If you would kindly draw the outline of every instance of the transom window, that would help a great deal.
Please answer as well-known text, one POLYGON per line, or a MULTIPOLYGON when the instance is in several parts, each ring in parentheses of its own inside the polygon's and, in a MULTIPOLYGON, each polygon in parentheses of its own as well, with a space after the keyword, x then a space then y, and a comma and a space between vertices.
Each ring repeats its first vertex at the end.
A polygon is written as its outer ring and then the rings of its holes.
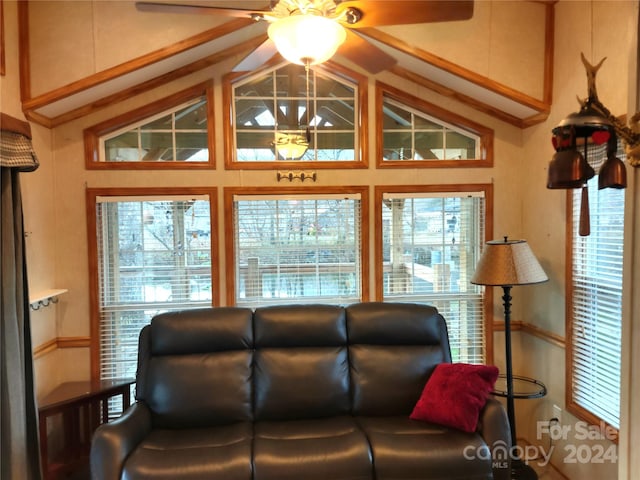
POLYGON ((87 168, 213 168, 214 163, 211 157, 213 132, 212 99, 210 87, 200 85, 174 95, 168 98, 94 126, 84 131, 87 155, 87 168))
POLYGON ((176 111, 161 114, 152 118, 145 122, 119 132, 115 132, 102 138, 104 161, 110 162, 173 161, 207 161, 208 157, 207 140, 207 130, 206 99, 200 98, 177 107, 176 111))
POLYGON ((303 302, 352 303, 363 299, 362 278, 363 249, 362 228, 362 193, 340 194, 315 194, 310 192, 305 194, 273 194, 255 195, 237 194, 229 198, 233 206, 234 253, 233 257, 235 274, 233 304, 249 306, 288 302, 303 302))
POLYGON ((309 161, 324 164, 328 162, 352 162, 361 160, 362 139, 359 124, 364 106, 362 100, 367 87, 342 75, 317 67, 306 70, 303 66, 287 64, 253 75, 232 81, 229 88, 232 125, 225 126, 231 129, 229 155, 231 162, 237 168, 251 168, 251 164, 263 162, 280 162, 309 161))
POLYGON ((453 357, 455 361, 482 363, 486 361, 484 289, 470 283, 470 279, 475 269, 485 239, 486 201, 487 187, 476 186, 477 190, 445 191, 437 187, 415 191, 405 188, 387 192, 385 187, 377 187, 376 204, 381 220, 381 231, 377 233, 379 295, 385 301, 401 301, 425 303, 436 306, 447 320, 453 357))
POLYGON ((492 166, 492 144, 493 132, 488 128, 481 126, 450 112, 384 84, 377 83, 377 122, 379 133, 379 166, 413 167, 420 166, 448 167, 492 166))

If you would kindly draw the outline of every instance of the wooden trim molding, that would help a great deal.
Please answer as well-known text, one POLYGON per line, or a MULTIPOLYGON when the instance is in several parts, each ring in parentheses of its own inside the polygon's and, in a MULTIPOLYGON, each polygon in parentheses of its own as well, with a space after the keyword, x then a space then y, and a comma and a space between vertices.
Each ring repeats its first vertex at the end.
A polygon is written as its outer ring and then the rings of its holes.
MULTIPOLYGON (((564 336, 549 331, 527 322, 519 321, 515 321, 511 323, 512 331, 521 331, 546 341, 560 348, 566 348, 566 340, 564 336)), ((494 331, 504 331, 504 322, 500 321, 494 321, 493 326, 494 331)))
POLYGON ((3 0, 0 0, 0 75, 3 76, 6 74, 5 51, 5 34, 4 11, 4 7, 3 0))
POLYGON ((58 348, 58 338, 54 338, 50 340, 33 348, 33 354, 34 360, 54 351, 58 348))
POLYGON ((57 337, 46 342, 38 346, 33 349, 33 357, 37 359, 42 357, 58 349, 75 348, 89 348, 91 345, 91 337, 57 337))
POLYGON ((365 35, 412 56, 424 62, 437 67, 449 73, 461 78, 468 80, 472 83, 498 94, 503 95, 521 104, 540 111, 549 110, 550 106, 542 100, 535 98, 463 67, 424 50, 413 46, 391 35, 376 29, 371 29, 367 28, 362 30, 365 35))

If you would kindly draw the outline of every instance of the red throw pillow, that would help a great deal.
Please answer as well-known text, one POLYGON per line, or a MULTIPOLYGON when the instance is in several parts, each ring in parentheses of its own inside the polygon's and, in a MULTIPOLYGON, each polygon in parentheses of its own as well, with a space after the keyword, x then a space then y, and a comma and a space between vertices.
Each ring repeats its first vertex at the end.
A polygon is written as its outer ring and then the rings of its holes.
POLYGON ((490 393, 493 389, 499 373, 498 367, 492 366, 457 363, 452 364, 444 363, 436 366, 435 370, 427 382, 419 399, 410 416, 411 419, 427 421, 455 428, 467 432, 474 432, 477 426, 480 411, 484 406, 490 393))

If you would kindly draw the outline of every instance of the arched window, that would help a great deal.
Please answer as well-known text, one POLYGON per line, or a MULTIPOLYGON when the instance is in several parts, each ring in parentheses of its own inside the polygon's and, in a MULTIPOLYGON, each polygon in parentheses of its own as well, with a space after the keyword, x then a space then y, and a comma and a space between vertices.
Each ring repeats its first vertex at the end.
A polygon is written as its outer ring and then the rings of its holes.
POLYGON ((299 65, 285 64, 245 76, 232 75, 225 80, 225 111, 229 112, 230 123, 226 123, 226 166, 231 169, 274 168, 274 162, 280 167, 285 163, 313 163, 315 168, 340 168, 350 163, 366 167, 366 130, 360 120, 366 117, 366 84, 363 79, 339 67, 314 67, 308 70, 299 65))

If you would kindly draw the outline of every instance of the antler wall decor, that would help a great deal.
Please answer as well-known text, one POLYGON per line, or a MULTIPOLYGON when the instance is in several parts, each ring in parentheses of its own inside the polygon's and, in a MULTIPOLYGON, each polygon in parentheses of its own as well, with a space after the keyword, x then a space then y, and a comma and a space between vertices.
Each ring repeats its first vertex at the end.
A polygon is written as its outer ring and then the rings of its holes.
POLYGON ((625 149, 628 163, 635 168, 640 167, 640 112, 635 113, 628 121, 629 125, 625 125, 619 118, 612 114, 608 108, 604 106, 597 96, 596 82, 596 74, 607 57, 603 58, 596 66, 590 64, 586 59, 583 53, 581 53, 581 59, 586 69, 588 85, 588 98, 583 100, 578 97, 579 104, 583 106, 588 102, 591 107, 612 123, 617 134, 626 144, 625 149))

